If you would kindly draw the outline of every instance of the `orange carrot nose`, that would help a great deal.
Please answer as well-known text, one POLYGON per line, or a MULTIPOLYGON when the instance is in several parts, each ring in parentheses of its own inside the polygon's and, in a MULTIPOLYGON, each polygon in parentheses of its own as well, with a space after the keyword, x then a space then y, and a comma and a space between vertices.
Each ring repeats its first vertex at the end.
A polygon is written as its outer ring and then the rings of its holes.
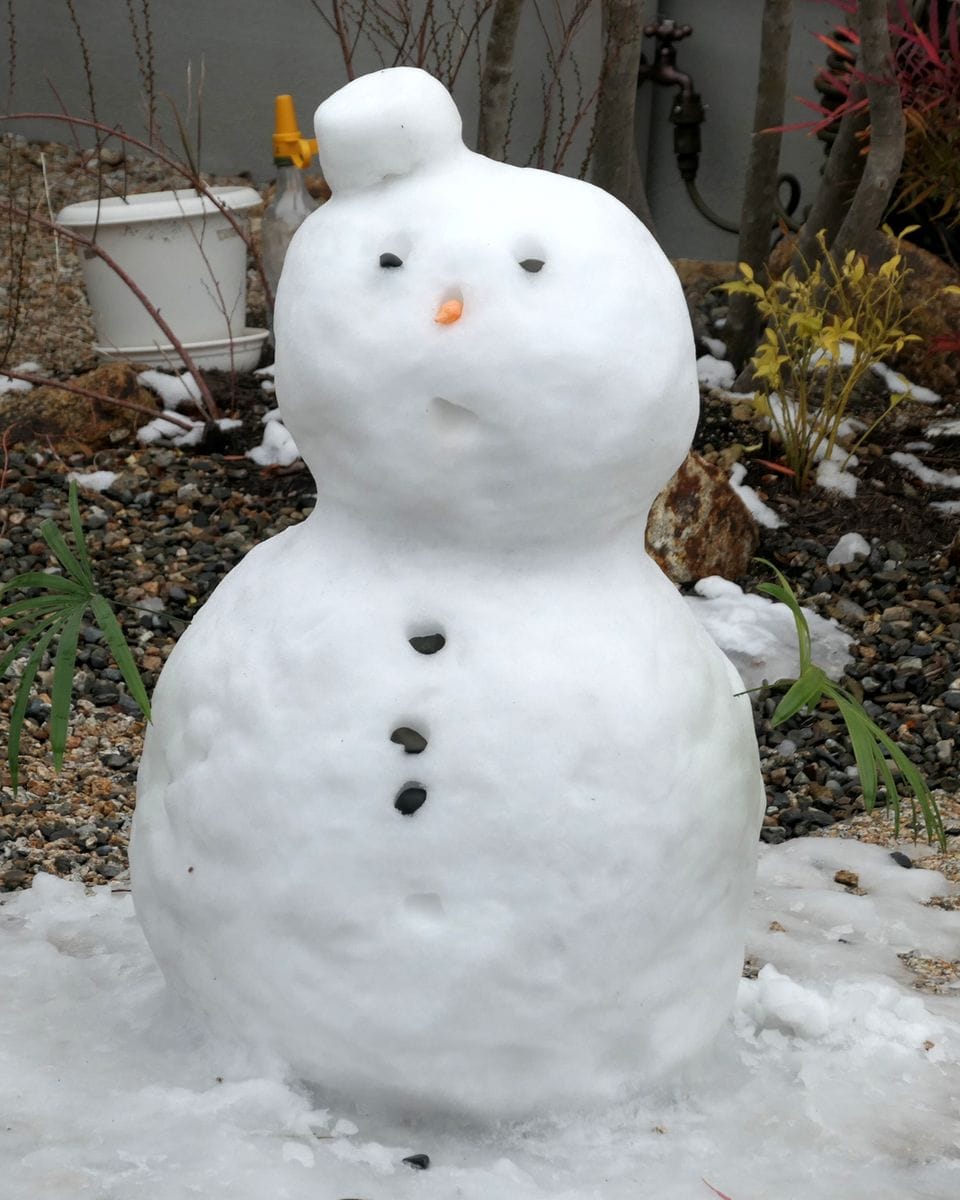
POLYGON ((435 323, 446 325, 452 324, 459 320, 463 311, 463 302, 459 299, 451 299, 442 303, 439 308, 435 317, 435 323))

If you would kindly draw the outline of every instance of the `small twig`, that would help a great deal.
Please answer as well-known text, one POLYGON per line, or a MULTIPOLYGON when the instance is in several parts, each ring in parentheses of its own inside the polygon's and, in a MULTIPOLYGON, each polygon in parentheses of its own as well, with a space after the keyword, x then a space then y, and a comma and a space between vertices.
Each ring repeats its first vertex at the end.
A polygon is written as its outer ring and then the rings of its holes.
MULTIPOLYGON (((52 208, 50 188, 45 154, 41 151, 40 158, 47 212, 51 223, 55 223, 55 215, 52 208)), ((59 233, 55 228, 53 236, 55 259, 57 277, 59 278, 62 272, 62 265, 60 251, 59 233)))
POLYGON ((161 413, 144 405, 86 388, 69 381, 61 381, 33 373, 6 369, 0 371, 3 376, 28 382, 37 386, 47 386, 71 392, 96 401, 109 404, 146 415, 153 419, 160 417, 172 424, 178 425, 186 431, 192 430, 193 425, 171 413, 161 413))
POLYGON ((4 429, 2 437, 2 468, 0 468, 0 492, 5 488, 9 468, 10 446, 10 438, 13 430, 20 422, 14 421, 4 429))

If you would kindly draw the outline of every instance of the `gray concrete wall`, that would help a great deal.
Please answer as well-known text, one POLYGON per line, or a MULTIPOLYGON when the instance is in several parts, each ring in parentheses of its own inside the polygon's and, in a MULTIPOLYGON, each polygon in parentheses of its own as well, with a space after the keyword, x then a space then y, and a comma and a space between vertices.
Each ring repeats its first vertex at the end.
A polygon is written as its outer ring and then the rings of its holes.
MULTIPOLYGON (((168 141, 177 142, 168 96, 186 117, 195 139, 198 106, 202 115, 201 164, 212 172, 249 172, 258 181, 271 177, 272 96, 281 91, 294 94, 303 132, 309 133, 314 106, 346 80, 338 43, 306 0, 154 0, 151 8, 160 111, 168 141)), ((648 11, 694 25, 695 35, 680 44, 677 65, 691 74, 708 107, 698 185, 709 205, 728 219, 738 220, 743 173, 749 148, 762 0, 648 0, 648 11)), ((58 111, 52 83, 70 112, 89 114, 80 47, 63 0, 37 0, 16 6, 16 57, 12 111, 58 111)), ((728 259, 735 254, 736 238, 713 227, 693 208, 676 171, 668 112, 672 93, 646 85, 641 93, 638 138, 645 157, 651 206, 661 239, 671 255, 728 259)), ((93 70, 97 116, 132 133, 143 133, 142 89, 124 0, 75 0, 93 70)), ((546 42, 533 3, 526 4, 517 74, 518 96, 509 157, 525 163, 539 135, 546 42)), ((811 79, 824 54, 810 31, 828 27, 831 9, 815 0, 797 0, 789 94, 812 95, 811 79)), ((807 200, 813 193, 822 156, 819 143, 800 133, 786 136, 781 165, 801 177, 807 200)), ((600 58, 599 4, 596 0, 574 46, 587 95, 592 90, 600 58)), ((457 88, 469 144, 476 134, 476 56, 466 60, 457 88)), ((28 136, 68 140, 63 126, 25 121, 16 128, 28 136)), ((587 127, 585 123, 563 167, 575 174, 583 156, 587 127)), ((377 58, 361 46, 357 58, 361 70, 377 68, 377 58)), ((568 111, 575 105, 575 81, 568 69, 564 100, 568 111)), ((555 49, 559 39, 550 23, 551 3, 541 0, 555 49)), ((792 102, 788 118, 799 119, 803 110, 792 102)), ((568 11, 573 0, 559 0, 568 11)))

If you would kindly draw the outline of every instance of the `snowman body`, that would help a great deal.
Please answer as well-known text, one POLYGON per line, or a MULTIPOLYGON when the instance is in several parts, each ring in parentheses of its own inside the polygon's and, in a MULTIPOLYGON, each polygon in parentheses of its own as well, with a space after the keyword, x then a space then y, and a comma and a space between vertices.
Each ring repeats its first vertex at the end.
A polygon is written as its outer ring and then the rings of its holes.
POLYGON ((735 673, 642 550, 646 509, 684 456, 697 415, 692 338, 677 278, 643 227, 613 199, 586 184, 490 162, 464 149, 452 100, 423 72, 396 70, 358 79, 319 108, 316 127, 333 199, 304 224, 290 248, 277 303, 277 393, 285 419, 317 480, 318 506, 305 522, 258 547, 220 585, 173 652, 158 684, 143 758, 131 856, 137 912, 167 977, 217 1024, 281 1057, 299 1076, 368 1104, 502 1116, 610 1099, 661 1078, 708 1044, 729 1013, 738 980, 762 795, 750 710, 735 673))

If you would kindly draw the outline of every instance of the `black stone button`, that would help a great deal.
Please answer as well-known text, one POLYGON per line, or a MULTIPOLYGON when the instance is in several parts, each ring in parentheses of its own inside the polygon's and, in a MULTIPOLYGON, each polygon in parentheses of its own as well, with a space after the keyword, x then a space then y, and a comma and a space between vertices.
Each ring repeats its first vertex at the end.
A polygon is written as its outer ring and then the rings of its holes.
POLYGON ((405 1157, 402 1161, 414 1168, 420 1170, 426 1170, 430 1165, 430 1159, 427 1154, 419 1153, 405 1157))
POLYGON ((419 653, 426 655, 430 655, 436 653, 445 646, 446 640, 442 634, 437 633, 428 635, 414 637, 409 639, 410 645, 419 653))
POLYGON ((425 802, 427 793, 425 788, 416 784, 411 784, 403 788, 394 800, 394 806, 402 815, 407 816, 413 815, 425 802))
POLYGON ((406 754, 419 754, 427 747, 427 739, 417 731, 408 727, 399 727, 392 732, 390 741, 402 746, 406 754))

